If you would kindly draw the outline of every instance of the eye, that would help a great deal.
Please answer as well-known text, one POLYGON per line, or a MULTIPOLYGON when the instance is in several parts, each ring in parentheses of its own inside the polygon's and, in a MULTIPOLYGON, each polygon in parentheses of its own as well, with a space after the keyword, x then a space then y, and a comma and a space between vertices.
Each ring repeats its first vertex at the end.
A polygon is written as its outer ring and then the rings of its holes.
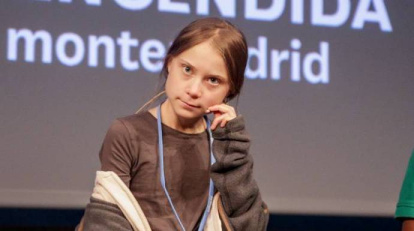
POLYGON ((192 72, 192 70, 190 66, 184 65, 183 68, 183 72, 187 74, 191 74, 192 72))
POLYGON ((214 77, 209 77, 208 80, 211 84, 216 85, 217 85, 221 82, 220 81, 218 78, 214 77))

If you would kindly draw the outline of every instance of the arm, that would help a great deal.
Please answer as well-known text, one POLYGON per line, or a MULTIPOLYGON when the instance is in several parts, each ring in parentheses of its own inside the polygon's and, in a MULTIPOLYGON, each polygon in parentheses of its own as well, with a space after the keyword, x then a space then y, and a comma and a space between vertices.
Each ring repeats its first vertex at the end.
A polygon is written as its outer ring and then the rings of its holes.
POLYGON ((249 153, 250 141, 245 131, 243 116, 240 115, 226 123, 225 127, 217 127, 213 132, 214 143, 213 146, 216 162, 211 168, 211 176, 218 191, 220 192, 224 210, 234 230, 256 230, 258 231, 266 229, 269 216, 267 208, 261 197, 257 184, 252 175, 253 161, 252 157, 249 153))
POLYGON ((138 152, 133 142, 131 142, 131 137, 130 132, 124 121, 118 119, 113 122, 108 130, 103 142, 99 155, 101 163, 101 171, 111 171, 115 172, 128 187, 131 179, 131 170, 133 166, 137 161, 137 156, 133 154, 138 152))
POLYGON ((408 219, 403 221, 402 231, 414 231, 414 220, 412 219, 408 219))
POLYGON ((402 231, 414 231, 414 173, 414 150, 409 161, 406 172, 405 177, 402 184, 399 197, 396 208, 395 214, 395 218, 403 221, 403 226, 402 231))
POLYGON ((91 197, 90 202, 85 209, 85 213, 80 226, 79 226, 77 231, 94 231, 92 230, 107 231, 117 230, 120 231, 133 231, 133 229, 129 222, 126 218, 123 213, 117 205, 96 199, 91 197))
MULTIPOLYGON (((116 173, 128 188, 131 178, 130 170, 132 165, 136 160, 133 154, 135 149, 131 141, 130 134, 127 127, 123 121, 119 120, 115 120, 108 130, 103 142, 99 155, 101 163, 101 170, 106 171, 112 171, 116 173)), ((98 199, 91 197, 90 202, 87 206, 83 217, 79 225, 76 230, 80 231, 97 230, 107 231, 114 230, 132 230, 132 228, 117 205, 102 201, 98 199)))

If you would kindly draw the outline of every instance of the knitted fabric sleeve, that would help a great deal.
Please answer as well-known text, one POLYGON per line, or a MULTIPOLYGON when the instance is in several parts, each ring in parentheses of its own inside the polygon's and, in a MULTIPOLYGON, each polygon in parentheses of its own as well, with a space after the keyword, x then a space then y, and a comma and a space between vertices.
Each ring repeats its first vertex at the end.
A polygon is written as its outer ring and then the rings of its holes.
POLYGON ((249 153, 250 141, 249 137, 246 133, 243 116, 239 115, 234 119, 228 122, 224 128, 218 127, 213 131, 213 139, 214 137, 213 150, 217 162, 211 166, 211 176, 219 193, 220 191, 223 206, 229 221, 233 229, 238 231, 245 230, 249 231, 253 230, 257 231, 266 230, 269 217, 267 206, 262 200, 257 183, 253 177, 253 158, 249 153))

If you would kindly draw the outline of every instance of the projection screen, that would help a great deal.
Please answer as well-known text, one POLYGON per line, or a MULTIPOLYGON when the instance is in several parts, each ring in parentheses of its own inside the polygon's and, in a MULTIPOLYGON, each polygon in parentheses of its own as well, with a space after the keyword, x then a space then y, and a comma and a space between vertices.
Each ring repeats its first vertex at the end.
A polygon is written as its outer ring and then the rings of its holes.
POLYGON ((414 2, 406 0, 309 0, 228 0, 224 1, 190 0, 1 0, 0 5, 0 99, 1 110, 0 169, 0 207, 28 207, 83 208, 87 203, 93 187, 95 172, 100 167, 98 153, 104 136, 111 122, 116 118, 132 114, 156 93, 162 61, 170 43, 182 27, 197 18, 214 16, 229 20, 244 31, 249 45, 249 61, 245 76, 245 86, 237 103, 237 111, 245 117, 252 140, 251 153, 255 159, 254 174, 264 198, 272 213, 360 215, 392 216, 410 153, 414 147, 414 44, 414 2))

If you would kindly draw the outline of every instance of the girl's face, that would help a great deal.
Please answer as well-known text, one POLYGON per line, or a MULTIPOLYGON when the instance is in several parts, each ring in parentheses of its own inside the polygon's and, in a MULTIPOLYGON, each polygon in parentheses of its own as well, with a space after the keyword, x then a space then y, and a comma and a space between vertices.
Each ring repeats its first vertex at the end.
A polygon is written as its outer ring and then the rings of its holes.
POLYGON ((207 41, 193 47, 170 59, 168 66, 168 75, 165 88, 166 89, 167 101, 171 106, 171 108, 176 116, 183 119, 197 119, 203 116, 208 108, 211 106, 223 103, 223 102, 229 91, 229 78, 227 74, 226 66, 223 59, 213 46, 207 41))

